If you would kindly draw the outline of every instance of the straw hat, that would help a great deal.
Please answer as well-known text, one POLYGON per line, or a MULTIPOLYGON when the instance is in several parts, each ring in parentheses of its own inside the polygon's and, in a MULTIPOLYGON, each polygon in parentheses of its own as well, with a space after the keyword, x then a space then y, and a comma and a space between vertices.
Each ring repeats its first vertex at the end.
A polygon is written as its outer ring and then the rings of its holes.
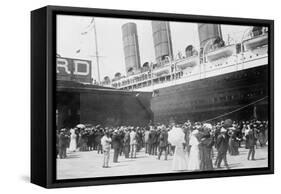
POLYGON ((196 129, 192 131, 192 135, 196 135, 200 132, 196 129))
POLYGON ((223 126, 220 131, 222 133, 227 132, 227 131, 223 126))

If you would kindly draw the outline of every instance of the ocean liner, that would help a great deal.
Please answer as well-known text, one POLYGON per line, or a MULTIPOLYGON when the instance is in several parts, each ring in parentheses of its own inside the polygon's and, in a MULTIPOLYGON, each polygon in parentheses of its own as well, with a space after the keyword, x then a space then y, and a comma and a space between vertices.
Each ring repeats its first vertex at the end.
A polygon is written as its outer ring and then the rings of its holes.
POLYGON ((151 108, 153 113, 154 122, 168 122, 172 119, 178 122, 183 122, 187 120, 200 121, 221 119, 228 118, 243 120, 255 118, 262 120, 268 118, 268 29, 265 27, 254 26, 244 33, 240 43, 227 44, 222 37, 221 25, 217 24, 198 24, 198 34, 201 47, 197 49, 192 45, 187 46, 185 50, 185 56, 180 56, 174 57, 172 47, 170 28, 169 22, 156 21, 152 21, 152 26, 156 63, 154 64, 144 63, 141 67, 139 54, 137 28, 135 23, 127 23, 122 26, 123 38, 123 43, 127 76, 121 77, 119 73, 113 80, 105 79, 102 85, 128 91, 147 91, 152 92, 151 108))

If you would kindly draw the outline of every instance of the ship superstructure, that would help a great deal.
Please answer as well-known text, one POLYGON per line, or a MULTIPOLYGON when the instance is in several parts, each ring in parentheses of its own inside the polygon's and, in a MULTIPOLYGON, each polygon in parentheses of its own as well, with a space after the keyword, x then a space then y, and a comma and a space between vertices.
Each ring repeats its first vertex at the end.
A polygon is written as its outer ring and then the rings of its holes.
MULTIPOLYGON (((157 64, 150 64, 146 63, 140 70, 125 77, 110 82, 104 83, 104 85, 124 90, 141 91, 146 91, 153 92, 153 98, 151 103, 155 121, 161 121, 166 120, 171 117, 175 117, 178 120, 183 120, 187 117, 198 120, 207 119, 231 110, 260 99, 267 96, 268 90, 267 91, 268 39, 268 32, 266 27, 251 27, 249 31, 243 35, 241 41, 230 44, 226 44, 222 37, 220 25, 214 24, 198 24, 198 28, 200 44, 200 48, 196 49, 193 45, 186 46, 185 55, 174 59, 171 51, 172 45, 169 40, 170 36, 170 31, 166 24, 161 26, 164 28, 162 36, 166 40, 167 44, 163 44, 168 54, 159 58, 159 54, 156 54, 157 64), (223 102, 220 106, 218 102, 223 102)), ((267 111, 266 102, 258 104, 264 104, 260 109, 260 115, 264 117, 267 111)), ((158 52, 162 49, 160 46, 158 52)))

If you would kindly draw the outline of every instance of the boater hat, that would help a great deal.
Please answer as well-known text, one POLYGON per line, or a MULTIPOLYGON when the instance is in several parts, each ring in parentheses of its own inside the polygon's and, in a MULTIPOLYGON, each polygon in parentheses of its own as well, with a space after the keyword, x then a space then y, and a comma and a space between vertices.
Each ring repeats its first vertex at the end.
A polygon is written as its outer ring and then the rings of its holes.
POLYGON ((192 135, 196 135, 200 132, 196 129, 192 131, 192 135))
POLYGON ((223 126, 220 131, 222 133, 227 132, 227 131, 223 126))

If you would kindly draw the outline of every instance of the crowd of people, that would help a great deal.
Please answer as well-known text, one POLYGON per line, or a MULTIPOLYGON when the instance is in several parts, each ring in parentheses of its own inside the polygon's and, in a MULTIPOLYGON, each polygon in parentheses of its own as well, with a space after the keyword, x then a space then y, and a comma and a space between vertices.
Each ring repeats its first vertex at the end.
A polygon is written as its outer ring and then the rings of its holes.
POLYGON ((113 149, 113 162, 117 163, 119 157, 124 155, 125 158, 136 158, 139 151, 143 149, 145 154, 151 155, 160 160, 163 154, 166 161, 169 157, 173 157, 172 165, 172 169, 176 171, 187 170, 193 171, 200 170, 212 170, 215 168, 221 168, 222 160, 227 169, 229 168, 227 160, 227 152, 231 155, 239 155, 239 148, 244 147, 249 150, 247 157, 248 160, 255 160, 255 150, 259 144, 260 148, 267 144, 268 128, 268 121, 261 121, 255 120, 238 122, 227 119, 227 120, 214 123, 205 123, 188 121, 182 124, 177 124, 173 122, 168 125, 159 124, 142 127, 132 126, 123 126, 107 127, 99 125, 95 126, 79 124, 75 127, 70 129, 64 128, 57 131, 57 152, 58 158, 62 159, 67 158, 67 154, 71 152, 84 151, 91 151, 95 150, 99 154, 103 154, 103 167, 108 169, 110 158, 110 150, 113 149))

